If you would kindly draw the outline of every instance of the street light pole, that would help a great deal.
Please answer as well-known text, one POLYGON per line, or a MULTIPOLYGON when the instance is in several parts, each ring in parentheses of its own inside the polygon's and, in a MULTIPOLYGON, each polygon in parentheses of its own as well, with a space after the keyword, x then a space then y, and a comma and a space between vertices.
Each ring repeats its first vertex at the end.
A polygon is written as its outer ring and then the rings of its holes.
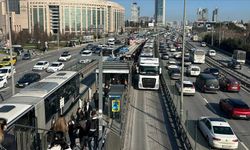
POLYGON ((6 10, 7 18, 6 25, 8 29, 9 33, 9 42, 10 54, 11 70, 11 80, 12 84, 11 82, 12 90, 12 95, 16 94, 15 93, 14 77, 13 63, 13 59, 12 44, 11 31, 11 27, 9 26, 11 26, 10 22, 9 7, 9 2, 10 1, 6 0, 6 10))
POLYGON ((180 119, 182 123, 183 115, 183 89, 184 73, 184 61, 185 45, 185 32, 186 16, 186 0, 184 0, 184 5, 183 20, 183 33, 182 48, 182 58, 181 73, 181 93, 180 108, 180 119))

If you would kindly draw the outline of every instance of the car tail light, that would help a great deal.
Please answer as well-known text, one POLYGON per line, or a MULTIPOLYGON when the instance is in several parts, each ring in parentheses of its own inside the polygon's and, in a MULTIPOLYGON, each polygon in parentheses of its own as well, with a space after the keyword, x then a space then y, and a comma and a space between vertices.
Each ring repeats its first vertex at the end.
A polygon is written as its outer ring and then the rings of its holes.
POLYGON ((230 85, 231 84, 227 84, 228 88, 230 85))
POLYGON ((238 142, 238 139, 233 139, 235 140, 231 140, 234 142, 238 142))
POLYGON ((222 140, 221 139, 213 137, 213 140, 218 141, 222 140))

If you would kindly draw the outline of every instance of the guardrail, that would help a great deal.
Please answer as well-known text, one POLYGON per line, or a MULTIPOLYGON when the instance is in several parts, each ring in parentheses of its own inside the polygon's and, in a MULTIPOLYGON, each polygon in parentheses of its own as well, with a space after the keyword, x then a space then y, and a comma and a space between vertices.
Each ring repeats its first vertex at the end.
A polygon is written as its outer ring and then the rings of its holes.
MULTIPOLYGON (((206 57, 206 61, 209 65, 214 66, 218 68, 223 71, 222 75, 227 75, 231 76, 240 81, 243 88, 249 92, 250 92, 250 82, 249 77, 242 73, 231 69, 229 68, 224 64, 220 62, 219 62, 213 58, 209 57, 206 57)), ((186 43, 187 48, 195 48, 195 46, 194 46, 188 42, 186 42, 187 44, 186 43)))
MULTIPOLYGON (((163 76, 161 74, 160 79, 160 90, 163 94, 166 100, 167 107, 169 114, 170 117, 168 118, 171 122, 170 127, 171 125, 179 141, 177 144, 179 145, 180 149, 187 150, 193 150, 192 146, 185 128, 184 127, 180 118, 176 107, 174 103, 173 97, 171 96, 171 92, 163 76)), ((155 53, 159 58, 158 48, 158 44, 160 43, 155 43, 155 53)))
POLYGON ((161 90, 163 93, 167 102, 167 104, 170 114, 171 118, 169 118, 173 124, 172 126, 175 131, 180 142, 179 143, 182 148, 182 149, 187 150, 193 150, 192 146, 189 140, 187 133, 185 129, 177 112, 177 109, 175 105, 172 97, 171 96, 170 90, 165 81, 164 77, 162 76, 160 77, 161 81, 161 90))

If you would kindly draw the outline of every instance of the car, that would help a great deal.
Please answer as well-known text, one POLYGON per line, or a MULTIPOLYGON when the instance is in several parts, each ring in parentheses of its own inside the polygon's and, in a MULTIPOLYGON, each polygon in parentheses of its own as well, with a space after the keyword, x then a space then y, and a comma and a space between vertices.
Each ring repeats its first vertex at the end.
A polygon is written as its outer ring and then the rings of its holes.
POLYGON ((242 66, 240 62, 234 61, 229 61, 228 64, 227 64, 229 68, 237 69, 241 70, 242 66))
POLYGON ((41 78, 40 74, 36 73, 27 73, 23 75, 17 82, 16 87, 22 88, 26 87, 26 86, 31 84, 32 83, 39 81, 41 78))
POLYGON ((202 47, 206 47, 206 43, 204 42, 202 42, 201 45, 202 47))
POLYGON ((200 74, 200 70, 201 70, 199 66, 193 65, 189 65, 187 68, 186 72, 187 76, 198 76, 200 74))
MULTIPOLYGON (((80 52, 81 56, 85 56, 84 57, 88 56, 92 56, 92 54, 93 54, 91 50, 84 50, 80 52)), ((80 58, 79 61, 79 63, 88 63, 92 61, 92 59, 80 58)))
POLYGON ((192 64, 192 63, 189 57, 184 57, 184 66, 186 67, 192 64))
MULTIPOLYGON (((184 80, 183 83, 183 94, 186 95, 195 95, 195 88, 192 82, 188 80, 184 80)), ((175 85, 179 93, 181 93, 181 80, 179 80, 175 82, 175 85)))
POLYGON ((88 44, 86 47, 86 49, 91 50, 94 45, 95 44, 88 44))
POLYGON ((219 78, 220 89, 224 91, 237 92, 239 92, 241 87, 241 85, 239 81, 234 78, 230 76, 224 76, 219 78))
POLYGON ((162 54, 161 57, 163 60, 168 60, 169 59, 169 55, 167 54, 162 54))
POLYGON ((229 118, 244 119, 250 119, 250 109, 249 107, 243 100, 234 98, 228 98, 224 99, 220 99, 219 106, 222 111, 226 112, 229 118))
POLYGON ((196 80, 195 84, 197 88, 201 90, 201 92, 205 92, 204 93, 206 92, 215 93, 220 89, 219 82, 217 78, 210 74, 201 73, 196 79, 196 80))
POLYGON ((52 62, 50 66, 48 67, 46 71, 48 72, 52 72, 53 73, 64 69, 64 64, 61 62, 52 62))
MULTIPOLYGON (((8 66, 0 68, 0 78, 5 78, 7 79, 11 78, 11 66, 8 66)), ((13 65, 13 73, 16 73, 15 67, 13 65)))
POLYGON ((217 56, 216 55, 216 51, 212 49, 211 49, 207 51, 207 55, 211 57, 217 56))
POLYGON ((207 141, 210 147, 220 149, 237 149, 239 141, 237 137, 229 124, 225 119, 216 117, 211 117, 203 116, 198 119, 198 127, 201 132, 207 141))
POLYGON ((100 54, 102 50, 102 48, 101 47, 97 47, 94 49, 92 49, 93 53, 98 54, 100 54))
POLYGON ((4 88, 7 87, 7 79, 5 78, 0 78, 0 88, 4 88))
POLYGON ((61 61, 66 61, 70 60, 72 56, 71 55, 68 51, 64 51, 66 52, 63 52, 61 56, 60 56, 58 60, 61 61))
POLYGON ((205 73, 214 75, 216 77, 220 76, 219 75, 219 69, 215 68, 206 68, 203 72, 205 73))
POLYGON ((3 57, 2 61, 0 63, 0 67, 9 66, 10 66, 12 62, 13 65, 15 65, 17 61, 17 57, 15 56, 12 57, 12 61, 10 56, 6 56, 4 57, 3 57))
POLYGON ((49 62, 47 61, 39 61, 33 66, 32 70, 35 71, 42 71, 47 69, 49 65, 49 62))
POLYGON ((22 57, 22 60, 27 60, 31 59, 31 54, 29 53, 24 53, 22 57))
POLYGON ((181 73, 180 68, 171 68, 171 70, 170 68, 168 72, 171 79, 177 80, 181 78, 181 73))
POLYGON ((175 52, 176 50, 177 49, 173 46, 170 47, 170 52, 175 52))

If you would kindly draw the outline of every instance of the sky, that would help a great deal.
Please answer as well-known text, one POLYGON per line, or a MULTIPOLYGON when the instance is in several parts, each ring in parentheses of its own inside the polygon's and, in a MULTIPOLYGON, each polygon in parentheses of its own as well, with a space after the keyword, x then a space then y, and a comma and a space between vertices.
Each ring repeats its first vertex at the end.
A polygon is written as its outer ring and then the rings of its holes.
MULTIPOLYGON (((217 8, 219 9, 218 16, 219 14, 219 20, 226 21, 242 20, 246 22, 250 21, 250 0, 186 0, 187 19, 191 21, 197 20, 196 19, 196 13, 198 8, 208 8, 208 16, 210 21, 212 17, 212 11, 217 8)), ((126 19, 130 19, 130 9, 132 2, 137 2, 137 3, 140 8, 140 16, 149 16, 153 17, 154 13, 154 4, 155 0, 111 0, 120 4, 125 8, 126 12, 126 19)), ((181 21, 183 16, 183 6, 184 0, 166 0, 166 20, 169 21, 181 21)))

